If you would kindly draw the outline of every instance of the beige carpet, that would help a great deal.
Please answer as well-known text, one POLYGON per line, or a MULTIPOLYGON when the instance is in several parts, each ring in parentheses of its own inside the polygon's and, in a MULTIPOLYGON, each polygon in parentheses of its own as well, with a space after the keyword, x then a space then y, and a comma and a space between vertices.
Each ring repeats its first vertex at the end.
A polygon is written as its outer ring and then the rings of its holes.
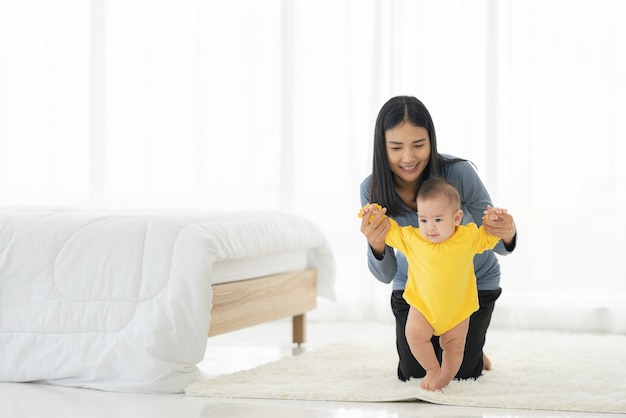
POLYGON ((374 402, 419 400, 448 405, 570 411, 626 413, 626 335, 601 335, 494 330, 490 332, 487 349, 495 367, 476 381, 454 381, 441 392, 426 392, 420 388, 418 379, 403 384, 395 378, 396 356, 393 342, 383 345, 373 337, 370 345, 333 345, 263 365, 253 369, 194 382, 186 388, 187 395, 227 398, 258 398, 374 402))

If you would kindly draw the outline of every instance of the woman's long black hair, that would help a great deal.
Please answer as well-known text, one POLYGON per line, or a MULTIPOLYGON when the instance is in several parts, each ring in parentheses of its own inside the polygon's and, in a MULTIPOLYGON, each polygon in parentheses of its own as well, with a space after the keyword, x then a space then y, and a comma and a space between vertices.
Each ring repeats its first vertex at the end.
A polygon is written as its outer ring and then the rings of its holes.
POLYGON ((370 201, 379 203, 387 209, 387 214, 391 216, 400 215, 409 211, 395 189, 395 175, 390 169, 386 145, 385 132, 398 126, 402 123, 407 121, 416 126, 426 128, 430 141, 430 154, 429 161, 422 175, 415 191, 415 197, 422 182, 430 177, 444 177, 444 171, 448 164, 459 161, 464 161, 459 159, 451 160, 446 159, 438 153, 435 129, 430 113, 422 102, 413 96, 396 96, 387 101, 380 110, 376 121, 374 137, 373 167, 371 180, 370 201))

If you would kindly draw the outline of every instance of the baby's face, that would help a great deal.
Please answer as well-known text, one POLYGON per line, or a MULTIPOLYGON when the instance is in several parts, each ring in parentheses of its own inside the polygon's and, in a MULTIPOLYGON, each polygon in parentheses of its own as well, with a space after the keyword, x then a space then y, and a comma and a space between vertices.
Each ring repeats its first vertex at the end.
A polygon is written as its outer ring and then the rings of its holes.
POLYGON ((427 200, 418 199, 417 204, 419 229, 422 236, 430 241, 434 243, 444 242, 454 234, 456 226, 460 224, 462 217, 462 211, 452 208, 445 199, 436 198, 427 200))

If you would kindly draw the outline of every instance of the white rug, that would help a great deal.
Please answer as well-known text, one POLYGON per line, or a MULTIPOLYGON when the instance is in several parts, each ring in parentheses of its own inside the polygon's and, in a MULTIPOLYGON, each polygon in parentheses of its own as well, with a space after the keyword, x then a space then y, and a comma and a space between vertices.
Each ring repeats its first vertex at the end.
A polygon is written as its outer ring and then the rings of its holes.
POLYGON ((397 356, 392 340, 383 345, 373 337, 370 345, 333 345, 257 367, 253 369, 194 382, 186 388, 186 395, 226 398, 258 398, 374 402, 419 400, 448 405, 570 411, 626 413, 626 335, 602 335, 490 330, 486 350, 493 363, 493 368, 476 381, 454 381, 441 392, 428 392, 421 389, 418 380, 402 383, 396 377, 397 356))

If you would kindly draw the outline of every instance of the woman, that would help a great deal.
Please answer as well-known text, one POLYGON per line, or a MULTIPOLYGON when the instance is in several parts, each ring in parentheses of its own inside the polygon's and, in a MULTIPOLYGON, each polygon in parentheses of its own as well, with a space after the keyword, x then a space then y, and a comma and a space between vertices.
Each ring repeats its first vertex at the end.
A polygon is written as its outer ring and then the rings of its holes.
MULTIPOLYGON (((385 213, 403 226, 410 225, 417 227, 416 200, 417 191, 424 180, 435 176, 442 177, 455 186, 461 195, 463 215, 462 225, 472 221, 479 226, 483 223, 483 213, 492 202, 488 193, 472 165, 466 160, 438 153, 435 131, 432 119, 424 104, 414 97, 400 96, 391 99, 382 107, 377 118, 375 129, 372 173, 361 184, 361 207, 370 202, 376 202, 386 208, 386 212, 380 212, 370 223, 365 216, 362 221, 361 230, 368 242, 368 266, 375 277, 383 283, 392 283, 391 307, 396 319, 396 344, 399 357, 398 378, 402 380, 424 377, 426 373, 411 353, 404 333, 409 306, 402 296, 407 278, 407 261, 403 254, 385 245, 385 238, 390 224, 383 221, 385 213)), ((475 257, 474 262, 480 308, 471 315, 462 364, 455 378, 459 379, 478 378, 482 373, 483 368, 490 369, 490 362, 483 353, 486 334, 497 298, 501 295, 499 263, 494 252, 505 255, 514 250, 516 243, 516 226, 510 214, 502 214, 495 220, 485 220, 484 225, 489 233, 502 239, 492 251, 487 251, 475 257)), ((442 353, 437 337, 433 337, 433 344, 440 363, 442 353)))

